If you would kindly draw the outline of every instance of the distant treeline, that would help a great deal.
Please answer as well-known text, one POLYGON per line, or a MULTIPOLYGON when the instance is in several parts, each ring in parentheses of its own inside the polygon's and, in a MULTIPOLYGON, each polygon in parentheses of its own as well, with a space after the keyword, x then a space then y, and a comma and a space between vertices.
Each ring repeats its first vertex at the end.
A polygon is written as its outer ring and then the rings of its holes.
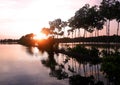
MULTIPOLYGON (((83 42, 87 42, 91 43, 92 41, 93 45, 95 43, 120 43, 120 36, 112 35, 114 36, 105 36, 91 37, 84 38, 84 37, 70 38, 57 38, 53 39, 56 40, 53 42, 58 43, 72 43, 83 42)), ((3 44, 9 44, 13 43, 14 45, 14 43, 18 44, 16 43, 23 44, 23 40, 25 45, 30 45, 31 46, 37 42, 39 42, 34 40, 35 39, 31 39, 31 37, 22 37, 19 39, 6 39, 0 40, 0 43, 3 44)))
POLYGON ((92 37, 84 38, 84 37, 70 38, 66 38, 56 39, 56 42, 61 43, 66 43, 79 42, 92 42, 105 43, 109 43, 107 42, 114 43, 120 43, 120 36, 112 35, 114 36, 104 36, 92 37))
POLYGON ((17 44, 19 40, 20 39, 1 39, 0 42, 2 44, 17 44))

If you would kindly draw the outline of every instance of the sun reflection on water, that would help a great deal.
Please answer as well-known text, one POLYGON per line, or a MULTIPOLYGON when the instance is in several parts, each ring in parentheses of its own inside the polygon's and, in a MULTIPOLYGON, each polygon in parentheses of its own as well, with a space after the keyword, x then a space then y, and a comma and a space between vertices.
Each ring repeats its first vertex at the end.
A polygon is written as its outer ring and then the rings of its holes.
POLYGON ((48 53, 44 51, 40 51, 37 47, 33 47, 28 49, 29 51, 31 48, 31 52, 33 52, 28 54, 34 54, 32 56, 39 58, 40 60, 44 60, 48 58, 48 53))

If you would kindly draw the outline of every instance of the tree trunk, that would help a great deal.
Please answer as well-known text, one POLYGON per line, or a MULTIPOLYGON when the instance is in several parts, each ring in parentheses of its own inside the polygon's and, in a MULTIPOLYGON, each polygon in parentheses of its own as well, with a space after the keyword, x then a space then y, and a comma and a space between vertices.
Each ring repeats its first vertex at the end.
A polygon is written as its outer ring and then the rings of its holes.
POLYGON ((92 76, 94 73, 93 66, 95 65, 93 65, 91 66, 92 70, 92 76))
POLYGON ((83 69, 84 75, 86 78, 86 74, 85 65, 83 62, 83 69))
POLYGON ((83 36, 85 39, 86 35, 86 30, 84 28, 84 32, 83 36))
POLYGON ((74 31, 74 38, 76 38, 76 28, 74 31))
POLYGON ((99 30, 97 30, 97 38, 99 35, 99 30))
POLYGON ((100 70, 99 69, 99 65, 97 63, 97 70, 98 78, 98 82, 100 79, 100 75, 99 74, 100 70))
POLYGON ((80 37, 80 29, 78 29, 78 37, 80 37))
MULTIPOLYGON (((72 47, 73 47, 74 42, 72 40, 72 47)), ((72 32, 72 38, 73 40, 73 30, 72 32)))
POLYGON ((108 31, 107 20, 106 23, 106 35, 108 35, 108 31))
POLYGON ((72 39, 73 37, 73 30, 72 32, 72 39))
POLYGON ((65 37, 65 26, 64 28, 64 32, 63 37, 65 37))
POLYGON ((117 31, 117 35, 118 37, 119 29, 119 23, 118 21, 117 31))
POLYGON ((108 36, 110 36, 110 20, 108 20, 108 36))
POLYGON ((79 28, 78 31, 78 36, 76 37, 79 37, 79 28))
POLYGON ((97 30, 95 28, 95 38, 97 34, 97 30))

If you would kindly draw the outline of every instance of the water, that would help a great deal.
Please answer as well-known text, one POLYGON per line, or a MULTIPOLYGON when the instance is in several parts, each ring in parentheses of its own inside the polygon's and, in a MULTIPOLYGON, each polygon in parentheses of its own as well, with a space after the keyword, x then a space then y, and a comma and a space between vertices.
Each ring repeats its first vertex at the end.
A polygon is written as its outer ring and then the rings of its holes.
POLYGON ((91 64, 86 62, 86 63, 79 62, 79 61, 71 57, 69 57, 63 54, 58 53, 60 54, 49 53, 42 51, 38 50, 38 48, 34 47, 26 47, 21 45, 17 45, 0 45, 0 85, 80 85, 78 84, 74 84, 78 81, 83 85, 85 85, 86 79, 92 75, 94 78, 94 82, 102 81, 106 85, 107 83, 105 78, 104 77, 104 76, 100 70, 100 64, 94 65, 91 64), (75 75, 80 75, 81 80, 83 80, 83 76, 85 78, 85 82, 76 79, 76 80, 73 81, 71 77, 77 76, 75 75))
POLYGON ((19 45, 0 45, 0 85, 68 85, 68 84, 67 80, 58 80, 55 78, 51 78, 49 74, 50 70, 50 69, 46 67, 41 64, 41 60, 46 59, 48 57, 47 53, 43 53, 39 52, 37 48, 32 49, 30 49, 26 47, 19 45), (31 50, 31 54, 30 55, 30 50, 31 50))

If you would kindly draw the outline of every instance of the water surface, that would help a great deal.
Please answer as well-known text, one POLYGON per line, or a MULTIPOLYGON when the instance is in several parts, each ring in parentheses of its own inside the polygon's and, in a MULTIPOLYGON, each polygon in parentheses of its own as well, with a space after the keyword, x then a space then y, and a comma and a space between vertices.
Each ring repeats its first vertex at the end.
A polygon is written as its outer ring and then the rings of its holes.
POLYGON ((59 80, 57 78, 53 77, 51 79, 50 72, 50 68, 45 67, 41 62, 43 60, 47 59, 48 55, 46 52, 41 52, 36 48, 30 48, 19 45, 0 45, 0 85, 69 85, 68 81, 67 79, 59 80))
POLYGON ((100 63, 96 64, 88 63, 90 62, 85 62, 79 59, 79 60, 73 56, 68 56, 60 53, 56 53, 56 55, 54 52, 50 53, 48 53, 44 51, 42 51, 35 47, 27 47, 20 45, 15 44, 11 45, 0 45, 0 85, 77 85, 81 84, 82 85, 89 85, 90 82, 89 81, 94 81, 94 83, 97 83, 99 81, 104 83, 104 85, 107 85, 107 81, 106 79, 100 70, 101 65, 100 63), (93 78, 94 76, 94 79, 90 80, 93 78), (78 82, 78 84, 75 83, 78 82), (88 81, 87 83, 87 79, 88 81))

